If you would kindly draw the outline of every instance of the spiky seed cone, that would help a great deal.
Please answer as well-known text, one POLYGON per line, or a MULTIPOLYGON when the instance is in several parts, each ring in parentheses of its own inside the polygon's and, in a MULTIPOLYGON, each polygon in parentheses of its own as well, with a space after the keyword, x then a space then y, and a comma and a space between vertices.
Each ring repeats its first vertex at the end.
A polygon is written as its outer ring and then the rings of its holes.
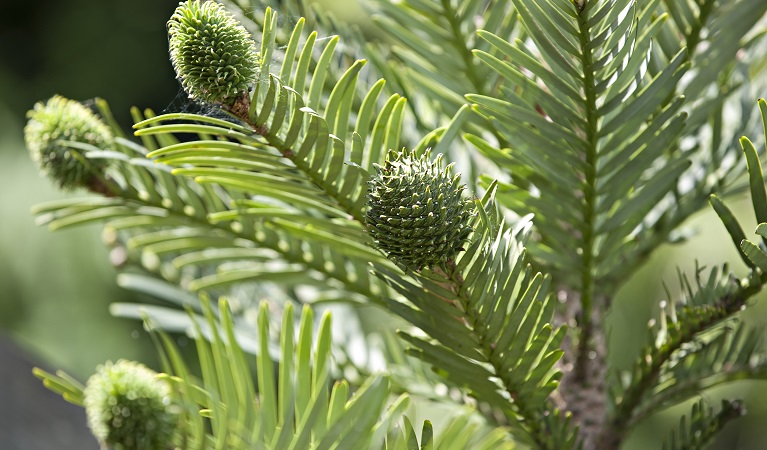
POLYGON ((108 363, 99 367, 96 373, 89 378, 84 393, 84 404, 90 429, 102 445, 113 450, 165 450, 171 447, 175 430, 178 423, 178 413, 171 399, 171 389, 167 382, 158 378, 156 373, 141 364, 131 361, 121 360, 116 363, 108 363))
POLYGON ((89 109, 80 103, 57 95, 45 102, 38 102, 27 114, 28 122, 24 129, 26 144, 41 173, 47 176, 61 189, 70 190, 80 187, 94 188, 94 184, 99 180, 96 174, 103 174, 108 164, 108 159, 85 159, 85 151, 63 145, 60 141, 70 141, 87 144, 103 149, 109 147, 113 141, 113 136, 109 128, 89 109))
POLYGON ((170 56, 174 68, 183 87, 191 98, 208 103, 219 103, 229 107, 244 94, 255 80, 259 66, 256 45, 251 35, 221 4, 211 1, 190 0, 179 4, 168 23, 170 56))
POLYGON ((441 154, 431 161, 428 150, 421 158, 411 151, 396 152, 390 151, 383 166, 375 164, 376 172, 369 183, 368 196, 369 209, 366 216, 368 230, 380 248, 394 261, 408 268, 419 270, 425 267, 444 267, 447 262, 453 260, 472 231, 471 223, 473 215, 472 203, 462 197, 464 186, 460 184, 460 174, 451 175, 452 164, 441 170, 441 154))

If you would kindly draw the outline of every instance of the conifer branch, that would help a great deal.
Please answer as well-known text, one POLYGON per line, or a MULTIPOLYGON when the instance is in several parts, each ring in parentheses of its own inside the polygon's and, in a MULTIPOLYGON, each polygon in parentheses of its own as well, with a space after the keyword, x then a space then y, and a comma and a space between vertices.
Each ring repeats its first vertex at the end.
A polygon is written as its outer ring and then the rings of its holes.
POLYGON ((569 423, 569 413, 554 410, 548 397, 557 387, 560 374, 554 367, 563 353, 559 348, 565 334, 564 327, 555 329, 549 324, 554 306, 548 291, 549 279, 538 274, 533 276, 528 266, 522 277, 523 257, 515 248, 515 239, 524 239, 525 221, 508 230, 499 221, 498 213, 487 196, 478 206, 479 211, 473 240, 455 261, 449 260, 431 270, 426 269, 413 273, 413 281, 381 269, 380 275, 391 287, 409 301, 413 307, 392 298, 388 303, 392 310, 428 334, 433 341, 404 333, 400 333, 413 347, 412 354, 432 365, 449 380, 468 389, 472 396, 504 411, 509 421, 535 448, 552 449, 574 448, 579 437, 569 423))
POLYGON ((552 441, 551 431, 546 428, 545 418, 549 416, 555 417, 555 413, 551 403, 547 401, 545 405, 536 405, 527 403, 524 398, 504 373, 501 361, 491 356, 495 352, 493 337, 487 335, 483 329, 482 322, 471 301, 463 293, 467 292, 467 287, 461 274, 453 263, 448 265, 446 273, 436 270, 448 280, 449 288, 455 296, 459 303, 459 307, 465 318, 465 323, 475 338, 484 348, 484 354, 488 356, 485 362, 489 363, 493 369, 492 375, 501 380, 506 392, 512 400, 512 414, 507 418, 512 421, 520 419, 538 448, 542 450, 548 449, 553 450, 560 449, 552 441))
POLYGON ((743 286, 739 282, 731 292, 724 295, 710 305, 685 307, 679 312, 679 320, 674 322, 676 327, 667 340, 658 348, 646 348, 643 354, 638 360, 634 373, 639 374, 639 378, 633 380, 618 403, 610 421, 600 437, 601 448, 617 448, 635 419, 634 415, 641 402, 646 401, 646 396, 658 381, 664 366, 682 346, 693 341, 698 334, 706 331, 728 319, 742 310, 748 299, 759 293, 767 282, 767 275, 753 274, 743 286))
POLYGON ((591 316, 595 299, 594 263, 596 218, 595 209, 597 190, 597 144, 598 136, 596 110, 596 96, 594 92, 595 82, 592 68, 593 64, 590 45, 591 32, 586 16, 581 9, 578 15, 578 23, 581 64, 583 68, 583 91, 585 95, 584 111, 586 127, 584 131, 585 151, 585 165, 582 207, 583 226, 582 231, 582 258, 580 267, 581 275, 581 283, 579 287, 579 297, 581 306, 578 317, 581 332, 575 362, 575 383, 587 385, 586 370, 594 327, 602 325, 592 323, 591 316))
POLYGON ((693 405, 690 417, 682 416, 678 430, 674 430, 668 438, 663 443, 663 450, 688 450, 705 448, 724 427, 729 422, 745 415, 746 411, 741 401, 723 400, 721 408, 716 414, 711 407, 707 408, 705 400, 701 400, 693 405))

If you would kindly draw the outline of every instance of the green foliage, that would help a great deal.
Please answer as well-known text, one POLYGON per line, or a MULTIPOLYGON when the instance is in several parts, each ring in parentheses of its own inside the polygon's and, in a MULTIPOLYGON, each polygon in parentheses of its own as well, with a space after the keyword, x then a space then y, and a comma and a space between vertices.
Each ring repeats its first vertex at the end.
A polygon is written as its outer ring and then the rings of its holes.
POLYGON ((411 304, 390 299, 389 308, 427 334, 428 340, 408 331, 399 333, 413 348, 410 353, 433 365, 439 373, 457 385, 466 388, 478 399, 500 409, 519 433, 518 438, 543 448, 573 448, 577 437, 567 423, 567 414, 562 415, 546 400, 557 387, 562 374, 554 367, 563 354, 559 347, 566 333, 565 327, 553 328, 550 324, 555 304, 549 293, 551 278, 534 273, 524 261, 524 251, 521 245, 530 229, 530 221, 523 220, 507 229, 489 195, 478 205, 482 211, 475 221, 475 240, 448 270, 422 271, 416 281, 405 280, 390 272, 382 272, 381 276, 411 304))
POLYGON ((693 405, 689 420, 685 415, 681 418, 678 432, 672 432, 663 445, 663 450, 683 450, 704 448, 717 433, 729 422, 745 414, 745 410, 740 402, 722 401, 722 408, 715 414, 712 408, 706 408, 706 403, 702 400, 693 405))
MULTIPOLYGON (((613 419, 615 428, 622 429, 631 422, 635 423, 661 409, 696 396, 704 390, 723 383, 746 378, 764 379, 767 374, 760 333, 755 330, 747 330, 733 318, 745 308, 748 299, 759 292, 767 281, 764 276, 767 265, 759 266, 760 262, 767 261, 765 249, 747 240, 742 228, 728 207, 713 194, 710 201, 747 265, 752 269, 748 278, 741 281, 733 280, 726 267, 711 270, 708 279, 701 280, 702 269, 697 270, 694 287, 687 277, 680 274, 681 298, 673 303, 662 302, 660 320, 651 327, 650 344, 643 350, 626 382, 625 389, 617 389, 614 395, 618 410, 613 419)), ((747 163, 753 209, 758 221, 767 211, 764 199, 766 194, 760 159, 754 147, 746 137, 741 142, 747 163)), ((767 104, 760 99, 763 123, 767 125, 767 104)), ((767 229, 760 224, 756 231, 767 229)))
POLYGON ((259 375, 257 383, 252 377, 245 355, 236 342, 227 302, 219 301, 219 314, 223 322, 219 328, 209 306, 204 302, 205 323, 195 322, 202 375, 200 383, 191 380, 188 369, 179 356, 178 351, 167 336, 161 334, 167 361, 166 370, 192 411, 199 411, 199 415, 190 421, 189 439, 185 448, 248 448, 257 445, 273 448, 328 448, 333 444, 356 448, 368 446, 379 421, 383 419, 383 426, 401 413, 407 401, 403 396, 383 415, 389 383, 382 377, 372 378, 357 390, 352 398, 348 399, 349 385, 341 380, 330 391, 330 316, 325 316, 317 333, 317 340, 312 353, 313 314, 307 307, 301 316, 298 339, 294 342, 293 313, 290 303, 284 312, 280 344, 279 370, 269 352, 269 318, 266 304, 262 304, 258 316, 259 349, 255 363, 259 375), (205 429, 204 422, 208 422, 213 433, 201 440, 205 429), (211 343, 202 339, 206 334, 211 343))
MULTIPOLYGON (((104 221, 109 242, 126 250, 127 260, 177 287, 133 274, 121 282, 170 301, 170 306, 115 305, 114 314, 146 318, 153 328, 190 332, 196 340, 203 378, 193 377, 169 338, 159 330, 167 376, 182 399, 184 448, 429 448, 434 438, 428 421, 419 442, 410 421, 400 419, 407 397, 394 400, 395 386, 415 395, 416 386, 394 383, 396 364, 414 366, 417 358, 436 374, 417 378, 431 388, 439 382, 458 393, 451 401, 476 404, 491 432, 473 441, 458 432, 476 428, 463 416, 452 423, 437 448, 498 448, 513 439, 536 449, 618 448, 640 420, 728 381, 766 376, 760 332, 746 329, 737 318, 767 280, 767 193, 761 167, 764 153, 746 138, 739 139, 744 154, 732 149, 737 138, 724 121, 740 95, 748 98, 748 65, 760 62, 761 34, 748 32, 767 10, 764 1, 660 0, 648 1, 424 1, 380 2, 376 20, 397 44, 342 42, 339 36, 323 38, 333 21, 323 17, 297 20, 291 29, 280 29, 276 10, 242 7, 245 18, 262 31, 257 58, 243 29, 218 3, 183 3, 171 21, 171 56, 181 81, 194 98, 224 105, 219 114, 133 112, 139 145, 122 135, 103 100, 96 104, 115 137, 113 144, 89 149, 88 159, 109 162, 99 198, 65 200, 37 207, 38 220, 53 229, 104 221), (749 269, 740 280, 725 266, 695 273, 694 282, 680 272, 681 295, 669 293, 648 342, 627 374, 607 366, 604 317, 620 284, 662 244, 684 238, 679 225, 709 200, 749 269), (329 315, 321 319, 313 352, 313 312, 306 306, 294 341, 294 302, 371 304, 406 321, 399 334, 412 359, 393 352, 391 374, 382 376, 359 366, 359 380, 348 379, 330 363, 340 347, 331 338, 329 315), (761 239, 752 243, 722 198, 749 189, 761 239), (190 88, 187 55, 227 55, 237 60, 218 67, 219 57, 194 70, 214 70, 201 86, 190 88), (444 154, 467 174, 471 194, 429 154, 444 154), (210 13, 215 26, 190 35, 184 22, 210 13), (281 333, 270 332, 267 304, 282 309, 281 333), (207 32, 243 37, 240 41, 209 39, 207 32), (256 66, 221 75, 246 60, 256 66), (265 304, 254 300, 265 292, 278 292, 265 304), (222 296, 218 310, 205 298, 222 296), (257 355, 251 368, 244 350, 257 355), (736 181, 747 172, 747 189, 736 181), (224 51, 220 45, 238 45, 237 51, 224 51), (250 332, 251 346, 238 344, 250 332)), ((743 409, 729 401, 716 415, 699 404, 666 443, 672 448, 700 447, 743 409)), ((82 402, 82 390, 71 378, 40 373, 46 384, 74 403, 82 402)), ((742 127, 750 128, 753 106, 741 102, 742 127)), ((763 128, 767 129, 767 103, 760 101, 763 128)), ((287 2, 284 11, 303 11, 299 2, 287 2)))
MULTIPOLYGON (((183 417, 174 442, 185 449, 254 448, 304 449, 327 448, 371 448, 394 449, 426 448, 459 450, 467 445, 480 449, 512 448, 499 428, 490 432, 482 430, 465 415, 456 416, 450 421, 449 432, 436 440, 428 420, 424 425, 420 443, 409 420, 402 414, 410 401, 406 395, 390 398, 389 380, 383 376, 372 376, 358 386, 350 386, 346 380, 334 380, 331 356, 331 315, 324 314, 315 333, 313 311, 307 305, 296 322, 292 304, 287 304, 283 312, 277 351, 270 349, 270 321, 267 302, 260 305, 256 329, 259 347, 254 360, 259 376, 254 380, 250 358, 239 345, 229 303, 220 298, 218 311, 214 313, 209 301, 202 299, 203 316, 192 315, 192 330, 199 358, 201 377, 196 376, 185 362, 174 340, 162 330, 155 329, 151 318, 146 323, 158 344, 164 371, 157 379, 151 371, 133 362, 122 361, 114 366, 106 365, 84 388, 65 374, 52 375, 37 369, 36 374, 51 389, 64 395, 81 399, 84 391, 86 408, 95 400, 100 404, 105 397, 89 399, 93 392, 104 394, 103 385, 109 382, 110 391, 127 385, 134 386, 135 378, 140 378, 142 390, 149 381, 154 390, 161 386, 165 397, 170 385, 183 417)), ((164 448, 145 445, 136 448, 164 448)))
POLYGON ((463 199, 459 175, 451 176, 450 171, 452 166, 441 168, 441 154, 432 163, 428 151, 420 157, 413 152, 389 153, 382 167, 376 164, 376 174, 372 177, 368 191, 369 208, 366 215, 368 229, 379 248, 383 250, 389 258, 408 268, 419 270, 424 267, 430 268, 452 262, 473 230, 468 223, 471 219, 470 201, 463 199))
POLYGON ((479 33, 505 60, 484 52, 476 51, 478 59, 498 73, 507 84, 525 86, 518 93, 506 88, 508 100, 476 95, 468 97, 483 115, 494 121, 502 132, 519 137, 517 148, 510 150, 486 149, 477 135, 473 138, 486 153, 504 168, 517 164, 530 169, 514 175, 519 181, 505 186, 504 195, 498 198, 517 210, 537 213, 536 225, 542 236, 540 243, 532 248, 537 258, 570 285, 580 286, 587 309, 596 286, 611 278, 611 272, 619 267, 611 257, 627 254, 624 248, 641 235, 635 232, 652 208, 676 186, 676 180, 690 165, 683 152, 663 153, 681 132, 684 122, 680 101, 671 94, 686 69, 684 52, 680 52, 655 78, 635 81, 637 71, 645 60, 647 44, 663 23, 665 16, 656 16, 654 1, 640 7, 627 0, 612 5, 587 2, 583 11, 578 12, 576 7, 536 6, 515 2, 525 29, 540 52, 540 56, 519 40, 511 43, 484 31, 479 33), (540 201, 530 198, 529 183, 541 190, 540 201), (541 84, 525 82, 524 70, 532 71, 541 84), (511 158, 513 165, 504 164, 502 158, 511 158), (546 15, 545 8, 561 10, 546 15), (557 29, 551 36, 543 30, 557 29), (625 42, 617 38, 627 35, 625 42), (580 267, 580 274, 571 268, 580 267))

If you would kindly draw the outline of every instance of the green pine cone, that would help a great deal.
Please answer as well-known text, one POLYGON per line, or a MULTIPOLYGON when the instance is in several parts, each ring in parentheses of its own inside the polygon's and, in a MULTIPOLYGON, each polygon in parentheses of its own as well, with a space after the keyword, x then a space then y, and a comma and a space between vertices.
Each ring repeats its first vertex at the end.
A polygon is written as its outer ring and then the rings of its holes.
POLYGON ((103 174, 108 164, 109 159, 85 159, 85 151, 63 145, 58 141, 70 141, 92 145, 103 150, 112 144, 113 138, 111 131, 93 112, 80 103, 57 95, 45 102, 38 102, 27 114, 28 122, 24 130, 26 144, 33 159, 41 172, 52 180, 59 188, 70 190, 80 187, 92 188, 98 178, 95 174, 103 174))
POLYGON ((167 382, 158 378, 156 373, 141 364, 131 361, 121 360, 116 363, 108 363, 99 367, 96 373, 89 378, 84 393, 84 404, 90 429, 101 444, 113 450, 165 450, 171 447, 178 421, 178 413, 171 399, 171 389, 167 382))
POLYGON ((366 218, 368 229, 378 245, 393 261, 406 267, 418 270, 438 266, 444 268, 446 263, 454 259, 473 230, 471 226, 473 215, 472 203, 462 197, 464 186, 460 184, 460 174, 450 175, 452 164, 440 169, 442 155, 438 155, 434 161, 430 160, 428 150, 421 158, 411 151, 396 152, 390 151, 383 166, 375 165, 377 172, 369 182, 368 197, 369 208, 366 218))
POLYGON ((209 103, 218 103, 229 106, 242 96, 255 81, 259 67, 256 45, 251 35, 221 4, 211 1, 190 0, 179 4, 168 23, 170 55, 173 66, 183 87, 192 99, 209 103))

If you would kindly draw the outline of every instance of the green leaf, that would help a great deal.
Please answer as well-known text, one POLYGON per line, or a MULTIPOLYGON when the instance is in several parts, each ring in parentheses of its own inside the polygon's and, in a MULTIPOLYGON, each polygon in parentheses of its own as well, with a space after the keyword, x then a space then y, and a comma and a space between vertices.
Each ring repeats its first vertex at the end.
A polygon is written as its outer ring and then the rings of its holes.
POLYGON ((757 222, 762 223, 767 222, 767 190, 765 190, 765 182, 759 158, 756 150, 754 146, 748 138, 743 137, 739 140, 745 154, 749 175, 749 180, 752 202, 757 222))
POLYGON ((45 371, 39 368, 35 367, 32 372, 34 376, 41 380, 46 388, 60 395, 67 401, 78 406, 83 406, 83 391, 85 387, 65 373, 58 370, 55 375, 45 371))
POLYGON ((433 449, 434 445, 433 436, 433 430, 432 425, 430 421, 426 420, 423 424, 422 432, 421 437, 421 444, 420 448, 423 450, 429 450, 433 449))
POLYGON ((754 267, 758 267, 763 273, 767 273, 767 255, 756 245, 747 240, 743 240, 740 245, 740 249, 750 263, 749 266, 754 267))
POLYGON ((748 267, 756 267, 754 263, 749 259, 741 248, 741 244, 746 240, 745 234, 731 211, 716 195, 712 194, 709 199, 709 201, 730 235, 732 241, 738 249, 742 259, 748 267))

